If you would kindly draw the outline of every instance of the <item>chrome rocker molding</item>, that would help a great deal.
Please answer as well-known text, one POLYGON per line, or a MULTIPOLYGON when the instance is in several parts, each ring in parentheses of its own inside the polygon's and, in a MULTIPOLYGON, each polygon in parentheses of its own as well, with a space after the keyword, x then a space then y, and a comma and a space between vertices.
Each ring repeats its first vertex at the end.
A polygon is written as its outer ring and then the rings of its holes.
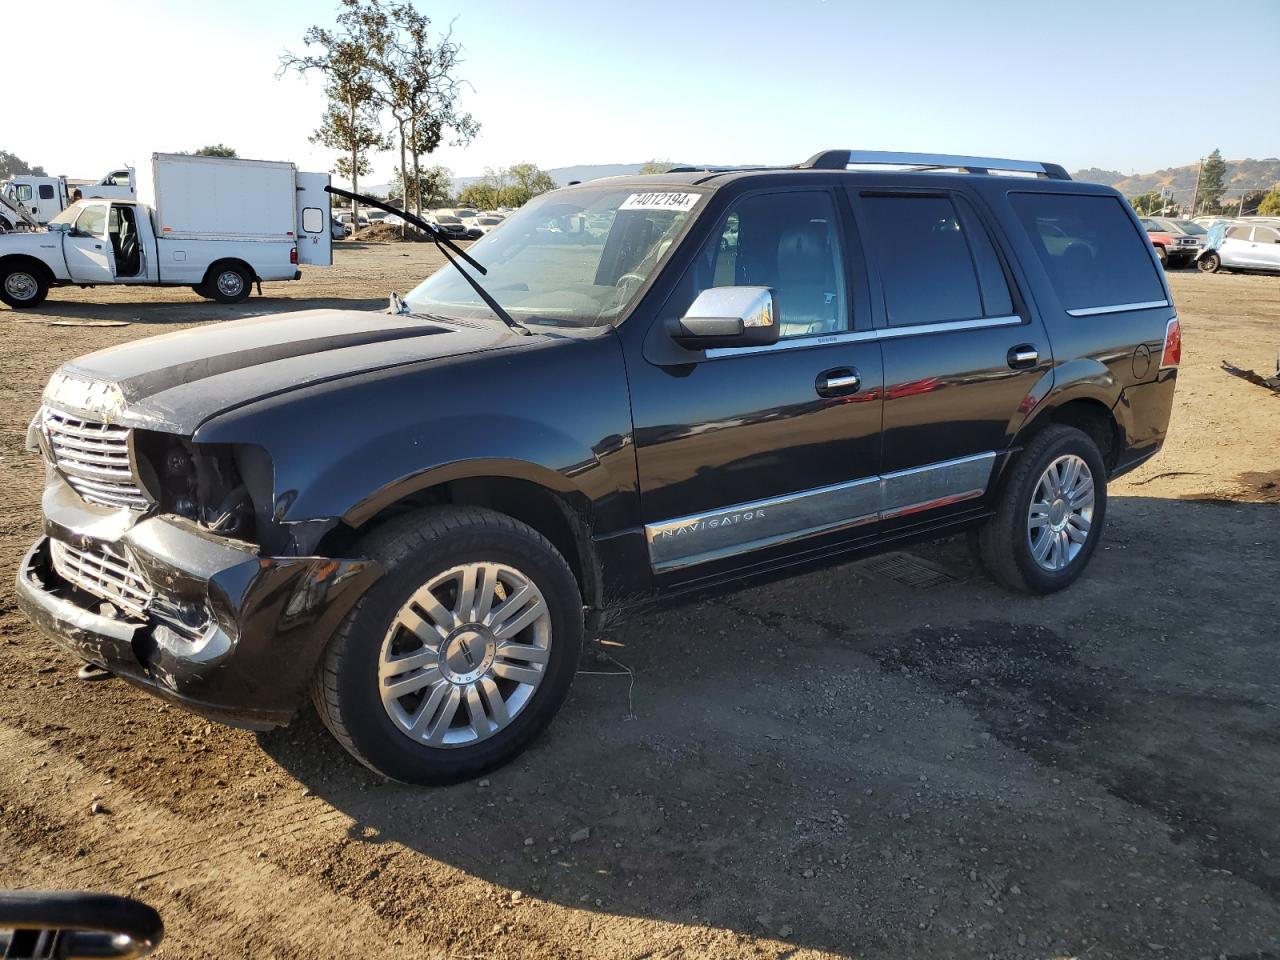
POLYGON ((1066 310, 1067 315, 1075 317, 1082 317, 1168 307, 1170 305, 1168 300, 1152 301, 1084 308, 1079 308, 1066 310))
POLYGON ((709 360, 767 352, 809 348, 837 344, 892 339, 930 334, 1021 325, 1024 320, 1019 316, 1005 316, 924 324, 794 338, 767 345, 744 347, 711 348, 705 351, 705 357, 709 360))
POLYGON ((651 565, 655 572, 665 572, 809 537, 923 511, 980 497, 986 492, 997 453, 995 451, 761 500, 645 526, 651 565))

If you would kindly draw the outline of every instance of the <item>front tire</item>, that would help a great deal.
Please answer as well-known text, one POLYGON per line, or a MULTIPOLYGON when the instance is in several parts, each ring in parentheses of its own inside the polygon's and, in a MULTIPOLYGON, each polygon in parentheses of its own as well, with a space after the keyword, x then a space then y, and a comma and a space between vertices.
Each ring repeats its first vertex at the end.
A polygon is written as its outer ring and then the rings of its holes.
POLYGON ((566 561, 547 539, 528 526, 493 510, 471 507, 434 507, 413 513, 370 534, 358 549, 383 566, 387 573, 359 601, 326 650, 313 683, 313 701, 325 726, 357 760, 387 778, 411 784, 445 784, 474 777, 517 756, 550 722, 565 699, 578 664, 583 632, 582 601, 576 580, 566 561))
POLYGON ((1001 490, 996 514, 977 532, 978 545, 984 567, 999 582, 1012 590, 1045 595, 1069 586, 1082 574, 1095 549, 1104 529, 1107 498, 1106 467, 1095 441, 1084 432, 1073 427, 1053 425, 1036 434, 1014 464, 1001 490))
POLYGON ((1207 273, 1216 273, 1220 271, 1222 266, 1220 256, 1216 253, 1208 253, 1199 258, 1197 265, 1200 271, 1207 273))
POLYGON ((49 290, 49 283, 42 274, 35 270, 25 267, 13 267, 4 271, 0 278, 0 301, 15 309, 33 308, 44 302, 49 290))

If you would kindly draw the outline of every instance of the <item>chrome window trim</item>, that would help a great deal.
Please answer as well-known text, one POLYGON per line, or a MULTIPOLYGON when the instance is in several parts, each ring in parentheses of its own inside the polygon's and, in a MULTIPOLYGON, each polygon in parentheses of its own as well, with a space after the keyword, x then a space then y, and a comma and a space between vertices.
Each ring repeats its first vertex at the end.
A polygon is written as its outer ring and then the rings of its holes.
MULTIPOLYGON (((657 574, 870 523, 974 499, 985 494, 997 454, 992 451, 767 498, 645 525, 651 567, 657 574), (707 549, 696 549, 700 538, 717 529, 761 529, 762 536, 734 542, 709 544, 707 549), (689 538, 683 542, 696 548, 680 554, 661 549, 659 544, 679 536, 689 538), (782 526, 774 516, 753 518, 749 515, 789 507, 797 508, 792 518, 784 517, 782 526), (823 519, 824 502, 837 499, 837 505, 850 508, 846 515, 829 514, 829 519, 823 519), (786 519, 799 521, 797 526, 787 530, 786 519), (762 519, 767 521, 758 528, 750 526, 762 519), (832 496, 847 493, 847 499, 832 496), (717 522, 710 527, 703 526, 710 521, 717 522)), ((714 533, 704 543, 714 540, 714 533)))
POLYGON ((1066 313, 1073 317, 1082 317, 1167 307, 1171 304, 1166 298, 1161 300, 1085 308, 1067 309, 1066 313))
POLYGON ((930 334, 1019 325, 1023 324, 1023 317, 1014 316, 982 318, 876 329, 872 330, 794 338, 767 345, 737 348, 730 347, 707 349, 704 354, 706 360, 715 360, 730 357, 850 343, 918 336, 930 334))
POLYGON ((877 331, 878 339, 891 339, 936 333, 1020 325, 1024 322, 1021 316, 1007 316, 950 321, 928 324, 919 324, 900 327, 888 327, 877 331))

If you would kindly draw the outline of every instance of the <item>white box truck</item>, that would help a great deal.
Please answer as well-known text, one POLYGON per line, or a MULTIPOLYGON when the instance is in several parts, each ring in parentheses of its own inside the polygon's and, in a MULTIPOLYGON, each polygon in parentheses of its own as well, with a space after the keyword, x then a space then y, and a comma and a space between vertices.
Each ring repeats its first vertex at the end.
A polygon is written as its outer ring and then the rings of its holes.
POLYGON ((150 180, 138 181, 138 199, 82 199, 63 210, 42 230, 0 235, 0 301, 20 310, 41 304, 52 287, 74 285, 89 287, 104 284, 188 286, 204 297, 228 304, 247 298, 254 282, 299 279, 299 265, 330 266, 332 254, 327 173, 300 173, 292 163, 155 153, 150 180))

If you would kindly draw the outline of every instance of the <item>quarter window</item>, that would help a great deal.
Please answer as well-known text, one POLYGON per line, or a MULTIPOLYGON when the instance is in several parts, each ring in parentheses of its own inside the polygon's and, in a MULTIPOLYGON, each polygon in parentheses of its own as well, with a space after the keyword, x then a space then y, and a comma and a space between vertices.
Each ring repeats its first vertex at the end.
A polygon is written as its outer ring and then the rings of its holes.
POLYGON ((1011 315, 1012 300, 1000 261, 988 235, 967 203, 958 197, 913 195, 909 196, 864 196, 861 203, 868 222, 868 246, 873 250, 883 289, 888 325, 898 327, 1011 315))
POLYGON ((846 293, 843 255, 834 204, 828 192, 799 191, 783 193, 750 195, 737 202, 724 217, 692 265, 693 287, 685 291, 684 309, 704 289, 721 286, 764 286, 774 289, 782 339, 847 331, 849 313, 846 293))
POLYGON ((1254 227, 1253 242, 1258 243, 1275 243, 1280 242, 1280 233, 1273 229, 1266 227, 1254 227))
POLYGON ((1166 294, 1150 251, 1150 238, 1138 231, 1120 199, 1108 196, 1040 193, 1012 193, 1009 199, 1050 279, 1064 309, 1071 310, 1165 301, 1166 294))
POLYGON ((54 189, 52 185, 46 184, 42 184, 38 186, 39 197, 43 200, 50 200, 54 198, 54 189))

